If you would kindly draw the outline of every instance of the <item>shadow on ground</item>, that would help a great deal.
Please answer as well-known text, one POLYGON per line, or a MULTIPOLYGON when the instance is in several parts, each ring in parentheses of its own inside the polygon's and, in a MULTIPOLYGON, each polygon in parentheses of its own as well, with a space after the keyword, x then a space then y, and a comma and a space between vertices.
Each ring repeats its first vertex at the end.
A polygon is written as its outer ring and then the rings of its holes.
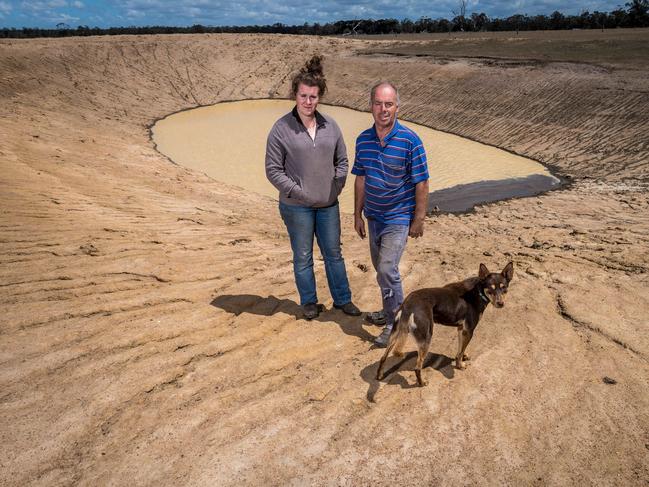
MULTIPOLYGON (((302 319, 302 309, 295 301, 288 299, 280 299, 271 295, 267 297, 247 294, 239 295, 221 295, 213 299, 210 304, 215 307, 238 316, 240 314, 245 312, 263 316, 271 316, 280 313, 294 316, 297 321, 302 319)), ((363 316, 355 317, 345 315, 342 311, 334 309, 327 309, 312 321, 325 323, 330 322, 336 323, 345 334, 357 337, 368 342, 373 342, 375 337, 362 328, 363 316)))
MULTIPOLYGON (((376 374, 379 362, 367 366, 361 372, 361 376, 369 385, 366 397, 368 401, 375 402, 375 396, 379 389, 382 381, 389 385, 398 385, 405 389, 417 387, 414 370, 417 352, 413 351, 405 354, 401 357, 390 356, 387 360, 384 370, 384 378, 380 381, 376 380, 376 374)), ((442 354, 429 353, 423 365, 423 369, 430 367, 440 372, 446 378, 451 380, 454 376, 453 360, 452 358, 442 354)))

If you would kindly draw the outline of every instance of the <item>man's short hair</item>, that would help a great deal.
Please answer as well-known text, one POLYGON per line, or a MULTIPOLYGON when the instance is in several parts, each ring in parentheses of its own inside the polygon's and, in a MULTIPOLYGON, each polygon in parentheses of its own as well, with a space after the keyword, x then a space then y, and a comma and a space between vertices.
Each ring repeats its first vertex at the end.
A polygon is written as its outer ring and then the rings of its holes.
POLYGON ((384 80, 377 83, 371 88, 370 95, 370 102, 373 103, 375 96, 376 91, 379 87, 384 86, 389 86, 395 91, 397 100, 397 106, 401 105, 400 104, 400 99, 398 90, 394 84, 388 81, 384 80))

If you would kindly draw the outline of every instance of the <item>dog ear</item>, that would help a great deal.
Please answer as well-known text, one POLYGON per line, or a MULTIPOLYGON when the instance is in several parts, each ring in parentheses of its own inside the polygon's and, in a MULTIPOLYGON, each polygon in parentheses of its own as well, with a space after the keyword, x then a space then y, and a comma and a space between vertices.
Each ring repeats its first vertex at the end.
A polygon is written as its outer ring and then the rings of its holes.
POLYGON ((512 280, 514 272, 513 263, 514 262, 509 262, 505 267, 502 272, 503 277, 508 281, 508 282, 512 280))
POLYGON ((484 279, 490 274, 489 270, 487 268, 484 264, 481 263, 479 269, 479 279, 483 280, 484 279))

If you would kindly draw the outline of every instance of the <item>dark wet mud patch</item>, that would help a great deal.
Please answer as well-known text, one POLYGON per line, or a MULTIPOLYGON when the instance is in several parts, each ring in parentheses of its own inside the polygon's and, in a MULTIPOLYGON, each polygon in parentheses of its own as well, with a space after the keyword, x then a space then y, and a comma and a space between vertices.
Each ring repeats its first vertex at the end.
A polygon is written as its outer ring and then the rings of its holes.
POLYGON ((507 199, 534 196, 561 187, 561 181, 555 177, 535 174, 525 177, 500 180, 490 180, 458 185, 451 187, 434 191, 429 194, 428 213, 463 213, 473 210, 475 206, 507 199))

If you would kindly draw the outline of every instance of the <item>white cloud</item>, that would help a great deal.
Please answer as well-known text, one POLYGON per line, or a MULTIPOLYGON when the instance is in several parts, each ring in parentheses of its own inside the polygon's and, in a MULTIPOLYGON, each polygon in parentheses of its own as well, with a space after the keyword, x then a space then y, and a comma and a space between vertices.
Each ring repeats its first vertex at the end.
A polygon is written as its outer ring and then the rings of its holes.
POLYGON ((74 1, 73 1, 71 5, 77 8, 83 8, 85 7, 84 3, 78 0, 74 1))
POLYGON ((47 1, 25 1, 21 2, 21 8, 25 10, 38 11, 42 11, 49 10, 53 8, 59 8, 67 6, 67 0, 49 0, 47 1))
POLYGON ((145 17, 146 13, 146 12, 140 10, 134 9, 128 9, 126 12, 126 16, 130 19, 137 18, 141 18, 145 17))
POLYGON ((2 15, 9 14, 12 10, 12 5, 9 3, 4 1, 0 1, 0 15, 2 15))
POLYGON ((53 23, 77 23, 80 19, 81 18, 73 16, 63 13, 55 13, 53 14, 52 14, 49 20, 53 23))

